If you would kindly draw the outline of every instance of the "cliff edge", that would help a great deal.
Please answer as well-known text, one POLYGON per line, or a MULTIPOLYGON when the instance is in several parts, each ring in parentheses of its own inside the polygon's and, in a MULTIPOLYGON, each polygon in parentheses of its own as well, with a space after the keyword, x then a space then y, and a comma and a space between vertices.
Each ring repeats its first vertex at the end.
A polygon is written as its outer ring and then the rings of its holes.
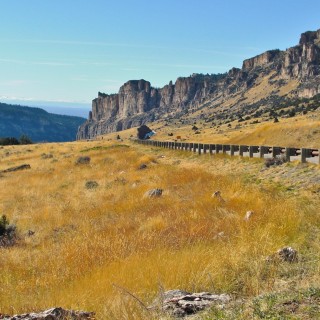
POLYGON ((242 68, 233 68, 225 74, 212 75, 194 74, 188 77, 179 77, 174 84, 171 82, 162 88, 154 88, 147 80, 130 80, 120 87, 118 94, 109 95, 99 92, 98 97, 92 101, 92 110, 87 121, 78 128, 77 139, 89 139, 107 133, 124 130, 170 116, 174 117, 204 109, 217 112, 227 110, 231 113, 248 108, 253 104, 262 101, 271 96, 276 97, 312 97, 320 93, 320 29, 306 32, 301 35, 299 44, 284 51, 278 50, 271 50, 249 59, 244 60, 242 68))

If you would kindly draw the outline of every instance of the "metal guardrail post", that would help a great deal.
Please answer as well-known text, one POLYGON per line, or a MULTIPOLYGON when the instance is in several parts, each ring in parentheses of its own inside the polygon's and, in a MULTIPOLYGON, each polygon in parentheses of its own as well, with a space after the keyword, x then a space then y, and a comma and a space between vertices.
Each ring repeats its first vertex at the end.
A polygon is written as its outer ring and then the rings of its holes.
POLYGON ((301 148, 301 163, 306 163, 307 149, 305 148, 301 148))
POLYGON ((234 145, 230 145, 230 156, 234 156, 235 149, 234 145))
POLYGON ((196 143, 193 143, 193 152, 196 152, 197 151, 197 147, 196 143))
POLYGON ((259 146, 259 156, 260 158, 264 158, 265 151, 266 147, 264 146, 259 146))
POLYGON ((275 158, 276 158, 276 156, 281 154, 281 148, 279 147, 273 146, 272 149, 272 157, 275 158))
POLYGON ((200 156, 203 150, 204 155, 209 152, 212 156, 214 149, 216 154, 220 153, 221 150, 225 155, 230 150, 230 156, 234 156, 235 153, 239 151, 239 155, 242 156, 249 151, 249 156, 250 158, 254 157, 254 154, 259 153, 260 158, 264 158, 265 154, 272 154, 272 157, 276 157, 282 154, 285 158, 286 162, 290 162, 292 156, 296 157, 296 156, 300 157, 301 164, 308 162, 308 158, 313 158, 313 162, 320 164, 320 149, 281 147, 256 146, 236 145, 214 144, 208 144, 171 141, 145 140, 136 139, 132 139, 133 143, 137 143, 142 145, 159 147, 163 148, 174 149, 197 152, 200 156))
POLYGON ((290 158, 292 151, 291 150, 293 149, 289 148, 285 148, 285 160, 286 162, 290 162, 290 158))
POLYGON ((253 146, 249 146, 249 157, 252 158, 253 158, 254 151, 254 147, 253 146))
POLYGON ((246 146, 240 145, 239 146, 239 156, 243 157, 243 154, 246 148, 246 146))

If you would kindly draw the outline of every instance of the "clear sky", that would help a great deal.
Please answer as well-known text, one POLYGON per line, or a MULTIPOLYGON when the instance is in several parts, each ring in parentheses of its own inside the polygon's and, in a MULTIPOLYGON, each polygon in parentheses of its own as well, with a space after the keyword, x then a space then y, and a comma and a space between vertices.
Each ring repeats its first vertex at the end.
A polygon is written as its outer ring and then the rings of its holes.
POLYGON ((169 0, 28 0, 0 0, 0 101, 9 100, 80 102, 89 104, 97 96, 97 92, 116 93, 122 84, 131 79, 142 79, 149 80, 153 86, 160 87, 180 76, 188 76, 193 73, 224 73, 232 67, 241 67, 243 60, 270 49, 285 49, 298 43, 300 34, 308 30, 320 29, 320 0, 169 0))

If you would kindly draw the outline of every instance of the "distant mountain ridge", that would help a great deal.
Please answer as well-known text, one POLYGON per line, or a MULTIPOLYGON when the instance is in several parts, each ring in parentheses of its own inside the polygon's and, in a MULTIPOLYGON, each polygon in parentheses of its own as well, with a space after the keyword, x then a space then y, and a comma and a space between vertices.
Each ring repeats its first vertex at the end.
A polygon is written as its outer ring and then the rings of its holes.
POLYGON ((77 139, 91 138, 106 133, 122 130, 161 119, 195 113, 200 110, 209 116, 220 113, 236 114, 241 115, 266 108, 270 108, 286 99, 292 99, 304 97, 310 98, 320 93, 320 29, 306 32, 301 35, 299 44, 284 51, 278 50, 271 50, 249 59, 244 60, 242 68, 233 68, 225 74, 213 75, 194 74, 189 77, 178 78, 174 85, 172 82, 160 89, 152 87, 149 81, 141 80, 130 80, 120 87, 118 94, 109 95, 101 93, 92 101, 92 110, 87 121, 81 125, 77 134, 77 139))
POLYGON ((63 142, 76 140, 75 139, 78 128, 86 119, 80 117, 52 114, 40 108, 30 107, 0 103, 0 137, 14 137, 18 138, 23 134, 27 135, 33 142, 63 142))

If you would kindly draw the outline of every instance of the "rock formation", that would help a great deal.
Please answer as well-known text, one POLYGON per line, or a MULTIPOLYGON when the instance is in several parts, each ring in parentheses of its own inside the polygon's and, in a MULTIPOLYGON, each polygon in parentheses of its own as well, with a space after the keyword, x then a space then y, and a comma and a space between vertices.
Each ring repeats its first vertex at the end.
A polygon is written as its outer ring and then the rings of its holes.
POLYGON ((66 310, 62 308, 58 307, 60 308, 56 308, 48 309, 48 310, 37 313, 30 313, 12 316, 2 315, 0 313, 0 319, 9 320, 44 320, 65 320, 69 319, 72 320, 76 320, 95 319, 94 314, 93 312, 76 311, 70 310, 66 310))
POLYGON ((177 290, 171 290, 164 292, 161 297, 156 299, 150 307, 150 309, 159 309, 167 313, 176 318, 184 318, 190 315, 192 315, 209 308, 214 305, 221 308, 225 305, 231 301, 231 297, 226 294, 213 294, 208 292, 194 293, 190 293, 185 291, 177 290))
POLYGON ((253 87, 267 79, 270 85, 275 85, 276 92, 291 81, 295 81, 289 94, 298 97, 311 97, 320 93, 320 29, 316 31, 309 31, 302 34, 298 45, 284 51, 276 50, 271 50, 244 61, 241 69, 233 68, 227 73, 215 75, 194 74, 189 77, 178 78, 174 84, 172 82, 160 89, 152 87, 149 81, 141 80, 131 80, 120 87, 118 94, 109 95, 101 93, 92 101, 92 110, 87 121, 78 128, 77 139, 84 139, 93 138, 99 135, 138 126, 168 116, 173 116, 177 117, 190 111, 209 107, 214 109, 237 95, 243 95, 235 101, 232 100, 232 110, 248 107, 249 103, 243 103, 244 96, 253 87))

